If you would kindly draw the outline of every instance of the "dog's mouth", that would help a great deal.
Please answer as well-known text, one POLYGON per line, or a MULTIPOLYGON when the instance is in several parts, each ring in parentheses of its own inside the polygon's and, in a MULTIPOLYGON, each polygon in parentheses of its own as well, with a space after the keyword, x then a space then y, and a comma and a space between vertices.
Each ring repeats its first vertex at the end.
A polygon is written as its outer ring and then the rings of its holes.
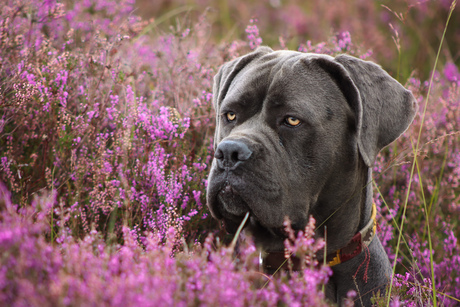
POLYGON ((281 210, 283 206, 280 188, 277 182, 272 178, 253 177, 253 173, 249 172, 244 175, 231 173, 227 174, 215 170, 212 174, 208 185, 207 204, 214 218, 218 219, 222 222, 225 229, 229 234, 235 234, 249 211, 250 216, 244 226, 244 229, 257 236, 278 239, 287 237, 284 232, 283 220, 285 212, 281 210), (260 180, 262 183, 258 184, 260 180))
POLYGON ((222 219, 225 230, 230 234, 236 233, 248 212, 250 215, 249 221, 245 223, 244 228, 249 228, 253 231, 260 232, 269 232, 271 236, 284 238, 287 237, 284 226, 280 225, 280 227, 274 228, 268 228, 261 223, 251 210, 248 204, 234 186, 226 182, 223 188, 217 193, 217 209, 222 219))
POLYGON ((217 209, 222 217, 226 231, 231 234, 235 233, 242 222, 245 216, 251 210, 246 202, 238 192, 230 183, 226 182, 223 188, 218 192, 217 197, 217 209))

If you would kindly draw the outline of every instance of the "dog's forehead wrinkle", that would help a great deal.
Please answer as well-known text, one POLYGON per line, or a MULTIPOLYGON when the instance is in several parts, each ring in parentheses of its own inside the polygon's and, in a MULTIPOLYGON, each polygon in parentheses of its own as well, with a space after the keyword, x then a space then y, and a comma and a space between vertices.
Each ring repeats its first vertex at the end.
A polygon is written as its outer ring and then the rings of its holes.
MULTIPOLYGON (((259 110, 262 106, 263 98, 266 94, 265 86, 255 85, 253 86, 236 86, 227 93, 227 95, 222 102, 221 109, 236 108, 244 109, 245 110, 249 108, 255 110, 259 110), (255 87, 258 90, 254 90, 255 87)), ((256 83, 261 81, 254 80, 255 84, 256 83)))
MULTIPOLYGON (((229 92, 243 93, 249 90, 252 93, 257 92, 259 97, 261 96, 265 97, 269 87, 270 87, 274 79, 282 80, 291 73, 291 66, 303 56, 300 52, 284 51, 282 52, 275 52, 266 55, 257 60, 254 64, 249 66, 237 75, 231 85, 230 84, 229 92), (241 90, 237 87, 244 88, 241 90), (273 77, 277 74, 277 78, 273 77)), ((276 84, 279 89, 281 84, 276 84)))
POLYGON ((265 105, 269 107, 271 106, 274 107, 280 107, 285 105, 286 103, 286 98, 283 94, 283 92, 278 90, 274 91, 269 89, 267 96, 265 97, 264 104, 265 105))
POLYGON ((247 89, 246 91, 244 87, 236 87, 228 91, 226 98, 222 101, 222 107, 224 107, 230 105, 239 104, 244 107, 246 104, 250 103, 250 102, 253 98, 255 96, 253 91, 248 91, 247 89))
POLYGON ((290 111, 299 114, 304 114, 314 124, 320 125, 324 119, 331 118, 331 112, 328 110, 335 110, 339 107, 347 108, 347 104, 345 98, 332 79, 324 72, 320 68, 316 68, 312 71, 306 69, 303 63, 301 67, 287 66, 286 65, 275 74, 268 88, 266 98, 264 102, 267 108, 285 108, 286 112, 290 111), (299 74, 298 69, 302 69, 299 74))

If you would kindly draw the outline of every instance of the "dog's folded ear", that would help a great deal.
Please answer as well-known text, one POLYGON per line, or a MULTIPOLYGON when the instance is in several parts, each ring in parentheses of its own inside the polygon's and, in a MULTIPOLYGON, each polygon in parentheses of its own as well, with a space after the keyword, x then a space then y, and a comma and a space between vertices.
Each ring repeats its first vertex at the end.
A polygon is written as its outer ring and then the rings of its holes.
POLYGON ((214 76, 213 91, 213 104, 217 114, 216 121, 217 119, 216 127, 214 145, 215 147, 218 142, 217 136, 219 135, 219 117, 220 103, 225 97, 235 76, 256 59, 266 54, 273 52, 271 48, 263 46, 258 48, 254 51, 250 53, 223 64, 219 69, 218 73, 214 76))
POLYGON ((266 54, 273 52, 271 48, 263 46, 258 48, 254 51, 250 53, 225 63, 220 67, 218 73, 214 76, 213 93, 213 103, 216 110, 218 109, 220 102, 224 99, 231 84, 236 75, 253 61, 258 58, 266 54))
POLYGON ((320 60, 322 66, 334 79, 339 80, 338 84, 348 100, 354 100, 349 102, 356 115, 359 133, 358 145, 361 156, 368 167, 372 167, 379 151, 399 137, 408 127, 412 121, 417 111, 417 103, 411 92, 406 89, 379 66, 372 62, 366 61, 350 56, 341 54, 332 61, 324 59, 320 60), (353 93, 356 89, 359 93, 353 93))

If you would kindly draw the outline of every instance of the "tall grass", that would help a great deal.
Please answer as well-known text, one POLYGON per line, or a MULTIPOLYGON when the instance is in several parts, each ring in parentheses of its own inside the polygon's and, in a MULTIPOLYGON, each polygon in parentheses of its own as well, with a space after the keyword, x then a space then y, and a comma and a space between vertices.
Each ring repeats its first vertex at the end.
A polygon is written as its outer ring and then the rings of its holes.
MULTIPOLYGON (((421 122, 416 144, 415 145, 413 161, 405 201, 403 208, 401 223, 399 227, 399 234, 397 244, 396 243, 395 259, 393 263, 393 275, 390 282, 389 291, 391 293, 394 277, 397 257, 399 252, 399 247, 402 235, 406 214, 407 205, 409 198, 409 194, 411 190, 411 185, 413 181, 414 170, 417 166, 417 171, 419 178, 423 178, 421 176, 419 165, 417 161, 422 133, 422 129, 424 128, 424 124, 428 103, 430 97, 431 89, 433 85, 434 74, 436 70, 439 57, 446 32, 453 11, 454 11, 456 4, 456 0, 454 0, 451 5, 446 23, 436 56, 432 73, 428 87, 428 91, 425 102, 423 112, 421 116, 421 122)), ((433 261, 433 251, 431 238, 430 223, 426 202, 422 180, 419 180, 422 199, 425 211, 426 219, 427 234, 429 246, 430 260, 431 275, 432 291, 433 305, 437 307, 437 297, 435 283, 433 261)), ((389 307, 390 301, 390 296, 388 296, 387 304, 389 307)))

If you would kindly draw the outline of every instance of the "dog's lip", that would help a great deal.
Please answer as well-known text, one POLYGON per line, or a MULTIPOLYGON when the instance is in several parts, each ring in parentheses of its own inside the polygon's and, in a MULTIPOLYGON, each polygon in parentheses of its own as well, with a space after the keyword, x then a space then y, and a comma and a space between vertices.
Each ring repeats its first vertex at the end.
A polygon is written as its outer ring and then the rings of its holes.
POLYGON ((232 193, 238 195, 237 191, 233 188, 231 184, 227 181, 224 186, 219 192, 220 193, 224 193, 222 194, 228 193, 232 193))
MULTIPOLYGON (((222 184, 220 189, 216 190, 212 212, 215 217, 222 221, 226 231, 231 234, 236 232, 241 223, 244 219, 245 215, 249 212, 250 216, 252 216, 251 210, 246 201, 239 192, 237 187, 233 184, 227 180, 222 184)), ((247 224, 243 227, 247 227, 249 223, 245 223, 247 224)))
POLYGON ((223 221, 229 224, 237 224, 236 227, 238 227, 244 218, 244 217, 248 211, 250 214, 250 222, 246 223, 245 227, 252 223, 255 225, 256 223, 261 227, 266 229, 274 234, 274 236, 276 232, 276 236, 281 236, 282 230, 284 226, 281 224, 276 227, 266 225, 263 221, 259 219, 257 213, 252 211, 250 203, 239 191, 238 186, 231 183, 227 180, 221 186, 221 188, 216 191, 215 198, 215 204, 213 207, 214 216, 218 219, 223 221), (233 198, 240 198, 241 202, 241 210, 235 211, 232 212, 231 208, 225 207, 222 198, 226 197, 233 198))
POLYGON ((285 237, 283 230, 284 228, 282 223, 275 225, 270 225, 264 222, 259 216, 258 212, 252 210, 251 205, 253 200, 247 194, 247 186, 241 181, 236 181, 232 178, 227 177, 219 182, 216 180, 211 191, 208 206, 210 209, 213 216, 222 222, 227 232, 231 233, 232 229, 234 233, 242 221, 247 212, 250 212, 250 217, 244 228, 251 227, 263 228, 274 236, 279 237, 285 237), (230 199, 234 197, 241 198, 242 205, 241 210, 229 211, 224 205, 221 197, 230 199), (240 189, 245 189, 245 193, 240 189))
MULTIPOLYGON (((227 212, 222 217, 222 221, 225 228, 228 233, 232 234, 236 233, 237 230, 243 221, 247 213, 248 214, 249 213, 251 219, 252 215, 249 209, 248 211, 241 215, 235 215, 231 213, 227 212)), ((249 224, 247 221, 244 226, 245 229, 249 224)))
POLYGON ((233 220, 238 220, 243 218, 250 209, 248 204, 245 198, 243 198, 236 188, 232 185, 227 182, 222 189, 220 189, 216 196, 217 196, 217 202, 220 204, 219 207, 222 211, 221 213, 224 217, 228 217, 233 220))

